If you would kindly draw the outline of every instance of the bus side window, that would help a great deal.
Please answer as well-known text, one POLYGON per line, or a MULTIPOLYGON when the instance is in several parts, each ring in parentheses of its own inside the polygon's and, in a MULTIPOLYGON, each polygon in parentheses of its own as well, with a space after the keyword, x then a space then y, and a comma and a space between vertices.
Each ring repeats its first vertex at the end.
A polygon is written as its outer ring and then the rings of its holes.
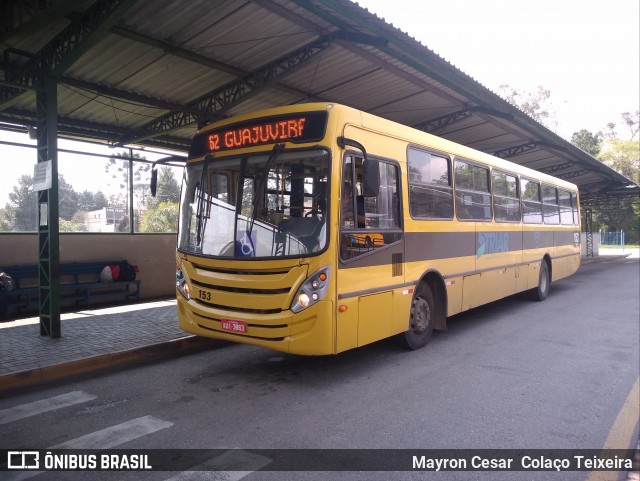
POLYGON ((341 198, 342 206, 342 223, 343 233, 341 237, 341 259, 350 259, 400 240, 401 235, 397 230, 401 227, 399 180, 399 167, 394 163, 380 161, 379 166, 380 185, 377 196, 364 196, 362 190, 362 160, 357 158, 352 165, 350 159, 345 163, 341 198), (352 177, 347 177, 348 172, 353 172, 352 177), (349 214, 355 211, 355 216, 349 214))
POLYGON ((454 187, 455 193, 456 214, 458 219, 463 220, 469 220, 490 221, 492 217, 491 195, 490 191, 489 172, 487 168, 464 161, 456 160, 454 177, 455 183, 454 187))
POLYGON ((409 210, 411 217, 418 219, 453 219, 453 195, 451 186, 450 163, 448 158, 410 147, 408 151, 409 210))
POLYGON ((574 225, 578 225, 579 223, 579 215, 578 205, 577 194, 573 192, 571 192, 571 200, 573 216, 573 221, 574 225))
POLYGON ((547 224, 556 225, 560 223, 560 208, 558 202, 558 193, 556 188, 552 186, 543 183, 542 186, 543 213, 544 217, 544 223, 547 224))
POLYGON ((494 210, 494 215, 496 222, 517 222, 521 221, 520 202, 518 195, 518 180, 516 176, 496 170, 492 170, 492 177, 493 196, 494 210))
POLYGON ((525 178, 521 178, 521 193, 523 217, 523 222, 528 223, 533 223, 538 224, 542 223, 542 205, 540 195, 540 183, 525 178))
POLYGON ((562 190, 558 190, 558 194, 560 210, 560 220, 561 224, 567 225, 571 225, 574 223, 573 218, 572 205, 571 196, 569 191, 562 190))

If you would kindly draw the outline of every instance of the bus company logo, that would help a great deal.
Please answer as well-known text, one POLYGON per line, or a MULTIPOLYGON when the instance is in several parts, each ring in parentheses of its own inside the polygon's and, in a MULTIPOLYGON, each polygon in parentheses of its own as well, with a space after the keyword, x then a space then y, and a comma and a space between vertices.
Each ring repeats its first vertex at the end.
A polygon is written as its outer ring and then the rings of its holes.
POLYGON ((40 466, 39 458, 41 454, 37 451, 8 451, 7 456, 8 465, 7 466, 8 469, 21 469, 19 470, 32 469, 37 470, 40 466))
POLYGON ((508 252, 509 240, 509 234, 505 232, 495 232, 493 233, 478 233, 477 244, 478 246, 476 254, 478 259, 485 254, 490 254, 504 252, 508 252))

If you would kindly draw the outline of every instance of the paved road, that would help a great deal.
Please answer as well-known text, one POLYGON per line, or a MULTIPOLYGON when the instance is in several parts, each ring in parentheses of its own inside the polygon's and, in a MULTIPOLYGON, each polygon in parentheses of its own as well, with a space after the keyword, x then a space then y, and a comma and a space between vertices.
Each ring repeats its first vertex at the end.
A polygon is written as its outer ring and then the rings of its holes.
MULTIPOLYGON (((425 350, 404 353, 389 342, 382 342, 336 356, 309 358, 281 354, 247 346, 234 345, 88 380, 30 392, 0 400, 0 448, 13 449, 66 447, 254 449, 259 448, 409 448, 416 449, 461 448, 577 448, 628 447, 638 416, 616 423, 639 376, 639 263, 638 258, 584 265, 574 277, 553 284, 550 296, 542 304, 513 297, 452 318, 447 333, 437 333, 425 350)), ((318 480, 423 479, 448 480, 585 480, 586 472, 437 473, 294 473, 250 472, 271 460, 248 455, 255 469, 221 474, 160 472, 128 474, 97 473, 45 473, 40 479, 175 479, 318 480)))

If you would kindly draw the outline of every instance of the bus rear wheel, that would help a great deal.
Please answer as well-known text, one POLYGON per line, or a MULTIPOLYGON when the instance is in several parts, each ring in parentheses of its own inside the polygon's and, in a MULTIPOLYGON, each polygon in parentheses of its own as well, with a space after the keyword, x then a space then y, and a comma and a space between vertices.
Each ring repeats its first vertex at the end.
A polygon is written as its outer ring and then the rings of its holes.
POLYGON ((409 324, 409 329, 405 332, 397 336, 398 343, 404 347, 413 350, 420 349, 426 345, 432 334, 434 327, 436 313, 434 297, 431 288, 425 284, 420 284, 412 302, 409 324))
POLYGON ((546 299, 550 290, 550 283, 551 283, 549 267, 547 261, 543 259, 540 265, 538 286, 530 291, 530 295, 533 300, 538 301, 542 301, 546 299))

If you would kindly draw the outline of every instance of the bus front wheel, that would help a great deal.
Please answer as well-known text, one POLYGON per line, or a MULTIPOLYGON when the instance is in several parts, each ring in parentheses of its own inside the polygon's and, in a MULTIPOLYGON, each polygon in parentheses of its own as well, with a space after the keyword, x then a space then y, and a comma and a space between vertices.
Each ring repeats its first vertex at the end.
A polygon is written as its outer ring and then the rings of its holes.
POLYGON ((549 267, 547 261, 543 259, 540 265, 538 286, 530 291, 531 298, 536 301, 541 301, 545 300, 550 290, 550 283, 551 283, 549 267))
POLYGON ((426 284, 420 284, 412 302, 409 324, 409 329, 396 338, 403 347, 413 350, 419 349, 425 346, 432 334, 434 326, 436 313, 434 297, 431 288, 426 284))

